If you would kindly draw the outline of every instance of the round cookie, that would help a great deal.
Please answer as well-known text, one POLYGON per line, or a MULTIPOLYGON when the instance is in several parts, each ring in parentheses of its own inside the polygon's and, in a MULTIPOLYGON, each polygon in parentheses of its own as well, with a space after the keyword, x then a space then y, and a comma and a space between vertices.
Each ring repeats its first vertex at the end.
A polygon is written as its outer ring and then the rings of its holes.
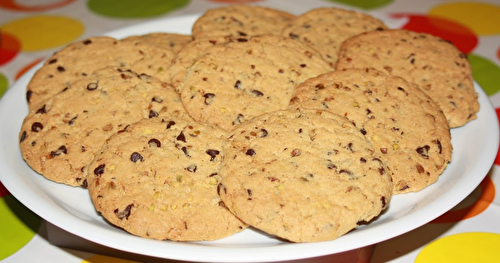
POLYGON ((216 36, 214 37, 210 37, 195 39, 189 43, 186 44, 183 49, 178 52, 170 69, 171 79, 171 83, 174 87, 180 94, 180 90, 178 88, 179 84, 183 81, 187 74, 187 70, 196 60, 199 55, 203 53, 203 51, 212 46, 236 41, 241 42, 248 41, 248 39, 244 37, 240 37, 236 38, 221 36, 216 36))
POLYGON ((385 72, 402 77, 411 82, 415 83, 438 104, 445 114, 451 128, 459 127, 476 118, 476 114, 479 109, 478 96, 474 89, 471 68, 466 56, 451 43, 433 35, 398 29, 399 30, 388 30, 364 33, 353 37, 345 41, 342 45, 336 68, 338 70, 349 68, 365 68, 370 67, 385 72))
POLYGON ((30 111, 23 122, 19 136, 22 155, 30 167, 47 178, 53 181, 73 186, 86 186, 84 168, 92 159, 94 154, 109 136, 124 129, 128 125, 144 118, 175 115, 188 117, 177 94, 171 86, 147 75, 139 75, 131 71, 112 67, 102 69, 72 84, 70 88, 49 98, 30 111))
POLYGON ((283 30, 282 35, 308 44, 317 49, 321 54, 324 60, 330 63, 331 67, 334 68, 342 42, 350 37, 366 32, 377 30, 387 29, 387 26, 380 20, 370 15, 348 10, 337 8, 316 8, 300 15, 295 19, 283 30))
POLYGON ((258 35, 270 34, 279 35, 284 27, 296 17, 286 12, 268 7, 244 5, 231 5, 229 6, 221 7, 207 10, 203 15, 196 20, 192 28, 192 34, 195 39, 199 38, 219 36, 242 37, 250 37, 258 35))
POLYGON ((215 45, 206 49, 188 70, 186 78, 179 85, 182 102, 190 116, 197 121, 217 124, 224 129, 230 130, 236 125, 257 115, 270 111, 286 108, 296 85, 309 78, 331 70, 327 63, 311 48, 299 42, 279 36, 267 35, 252 38, 245 42, 231 42, 224 45, 215 45))
POLYGON ((176 54, 183 49, 185 45, 186 45, 192 41, 192 36, 188 35, 170 33, 158 32, 150 33, 140 35, 130 36, 121 40, 124 41, 135 41, 133 42, 145 41, 149 44, 168 49, 172 51, 176 54))
POLYGON ((96 155, 88 167, 88 190, 97 211, 109 222, 124 229, 130 233, 142 237, 161 240, 192 241, 214 240, 229 236, 244 229, 247 225, 235 217, 224 205, 217 193, 217 186, 220 180, 219 165, 223 157, 222 146, 225 142, 226 132, 217 127, 177 118, 160 117, 152 119, 144 119, 127 127, 124 131, 110 137, 96 155))
POLYGON ((168 68, 175 55, 172 51, 152 45, 144 41, 122 41, 109 37, 101 36, 103 37, 92 37, 69 45, 52 55, 34 75, 27 86, 27 93, 26 95, 30 109, 32 105, 36 105, 53 95, 69 87, 71 83, 91 74, 95 70, 109 66, 124 67, 133 69, 139 73, 145 73, 156 77, 164 81, 168 82, 170 78, 168 68))
POLYGON ((451 160, 452 146, 448 123, 444 115, 435 102, 415 85, 397 76, 389 75, 373 69, 350 69, 332 72, 310 79, 298 86, 290 104, 290 108, 299 107, 327 110, 345 116, 352 121, 374 146, 375 150, 387 163, 394 185, 393 194, 398 194, 418 191, 435 182, 451 160))
POLYGON ((225 157, 221 164, 220 173, 222 179, 219 188, 219 194, 227 207, 238 217, 250 225, 270 234, 294 242, 315 242, 335 239, 356 227, 359 222, 368 222, 388 206, 391 199, 392 183, 385 164, 375 152, 372 146, 359 130, 345 117, 325 111, 313 110, 290 109, 266 113, 238 126, 228 134, 228 142, 223 149, 225 157))

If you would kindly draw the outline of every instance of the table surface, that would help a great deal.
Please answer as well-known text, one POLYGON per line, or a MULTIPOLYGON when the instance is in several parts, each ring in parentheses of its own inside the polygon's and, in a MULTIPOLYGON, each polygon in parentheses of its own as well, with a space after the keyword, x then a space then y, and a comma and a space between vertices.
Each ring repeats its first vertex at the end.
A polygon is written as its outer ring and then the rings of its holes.
MULTIPOLYGON (((487 1, 381 0, 307 0, 177 0, 173 1, 91 0, 84 1, 72 0, 0 0, 0 97, 28 69, 67 44, 91 36, 100 35, 108 31, 154 19, 202 13, 208 9, 236 3, 250 3, 280 9, 297 15, 317 7, 338 7, 356 10, 393 19, 398 27, 437 35, 452 41, 460 50, 468 55, 475 79, 489 97, 498 114, 500 110, 500 31, 500 0, 487 1)), ((316 258, 314 262, 369 262, 492 262, 500 258, 500 249, 492 249, 492 244, 500 245, 500 198, 496 196, 496 186, 500 184, 500 158, 497 157, 487 176, 475 190, 457 206, 432 222, 405 234, 361 250, 316 258)), ((118 257, 117 251, 101 249, 90 252, 81 250, 86 243, 45 221, 30 211, 15 199, 0 182, 0 261, 5 262, 115 262, 150 261, 146 258, 133 257, 126 260, 118 257), (52 233, 57 239, 50 239, 46 233, 52 233), (68 244, 75 244, 72 249, 64 247, 68 244)), ((293 262, 313 262, 311 258, 293 262)))

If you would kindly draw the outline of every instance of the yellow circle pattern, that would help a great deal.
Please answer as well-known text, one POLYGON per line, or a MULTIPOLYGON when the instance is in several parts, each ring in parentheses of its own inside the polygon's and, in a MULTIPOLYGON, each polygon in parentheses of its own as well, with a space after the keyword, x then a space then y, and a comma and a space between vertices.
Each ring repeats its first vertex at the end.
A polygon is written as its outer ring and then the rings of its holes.
POLYGON ((498 15, 500 12, 500 6, 486 3, 468 2, 456 2, 458 3, 453 3, 438 5, 431 9, 428 14, 433 16, 437 16, 458 22, 468 27, 478 35, 482 36, 500 34, 500 16, 498 15))
POLYGON ((436 240, 423 248, 420 252, 415 260, 415 263, 437 262, 444 263, 448 262, 452 263, 461 262, 473 262, 477 263, 484 262, 497 262, 500 257, 500 252, 499 248, 500 240, 500 234, 479 232, 472 232, 470 233, 462 233, 444 237, 436 240))
POLYGON ((84 33, 84 26, 80 21, 64 16, 60 16, 38 15, 12 21, 1 26, 0 29, 1 30, 14 36, 22 42, 22 51, 40 51, 42 50, 56 48, 74 41, 84 33))

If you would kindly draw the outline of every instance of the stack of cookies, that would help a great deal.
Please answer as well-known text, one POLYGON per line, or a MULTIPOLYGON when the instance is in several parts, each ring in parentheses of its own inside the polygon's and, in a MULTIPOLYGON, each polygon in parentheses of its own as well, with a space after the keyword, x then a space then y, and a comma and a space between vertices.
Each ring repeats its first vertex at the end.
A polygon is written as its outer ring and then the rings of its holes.
POLYGON ((50 57, 36 73, 28 85, 26 95, 30 111, 21 128, 19 139, 22 154, 28 165, 48 179, 58 183, 86 188, 97 211, 110 223, 138 236, 159 240, 196 241, 221 239, 251 227, 292 242, 313 242, 331 240, 346 234, 360 223, 372 221, 388 206, 393 195, 419 191, 436 181, 451 160, 452 150, 450 128, 462 126, 474 119, 479 108, 468 61, 452 44, 434 36, 403 30, 389 29, 382 21, 366 14, 335 8, 317 8, 297 16, 278 10, 256 6, 235 5, 207 11, 194 23, 191 36, 158 32, 124 38, 94 37, 69 45, 50 57))

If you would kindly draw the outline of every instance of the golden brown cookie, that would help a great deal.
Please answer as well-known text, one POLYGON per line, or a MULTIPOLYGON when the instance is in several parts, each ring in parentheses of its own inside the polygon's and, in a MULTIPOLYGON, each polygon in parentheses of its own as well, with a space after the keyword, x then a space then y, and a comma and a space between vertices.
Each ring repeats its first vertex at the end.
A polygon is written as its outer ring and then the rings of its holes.
POLYGON ((167 117, 160 117, 151 119, 145 119, 129 126, 125 130, 110 137, 96 155, 88 169, 88 189, 95 208, 107 221, 137 236, 160 240, 193 241, 214 240, 229 236, 244 229, 248 226, 238 219, 225 207, 217 193, 217 186, 220 180, 219 165, 223 158, 222 147, 225 142, 226 132, 217 127, 177 118, 167 117))
POLYGON ((70 84, 86 76, 91 75, 93 71, 109 66, 121 67, 132 69, 139 73, 143 73, 151 75, 169 83, 170 76, 168 69, 175 55, 172 51, 152 45, 143 41, 121 41, 113 38, 101 36, 103 37, 92 37, 69 45, 52 55, 34 75, 27 86, 27 99, 31 109, 31 105, 36 105, 53 95, 63 90, 68 88, 70 84))
POLYGON ((148 43, 159 47, 168 49, 176 53, 183 49, 185 45, 186 45, 192 41, 192 36, 188 35, 170 33, 158 32, 153 33, 146 33, 148 34, 130 36, 121 40, 126 41, 131 41, 135 42, 144 41, 148 43))
POLYGON ((182 102, 190 116, 197 121, 213 123, 229 131, 236 125, 265 112, 286 108, 291 97, 294 87, 305 80, 331 70, 327 63, 311 48, 299 42, 281 36, 267 35, 252 38, 247 41, 239 42, 231 42, 224 45, 216 45, 206 49, 188 70, 186 78, 179 85, 182 102))
POLYGON ((391 199, 392 185, 390 176, 385 164, 362 133, 345 117, 322 110, 302 110, 290 109, 266 113, 236 127, 228 136, 229 141, 224 148, 225 157, 221 165, 220 173, 222 180, 219 189, 219 193, 226 206, 238 217, 250 225, 268 233, 293 242, 315 242, 335 239, 356 227, 359 222, 371 220, 387 207, 391 199))
POLYGON ((364 134, 373 145, 377 154, 386 161, 394 184, 393 194, 397 194, 418 191, 435 182, 451 160, 452 146, 448 123, 444 115, 435 102, 415 85, 399 77, 387 74, 371 69, 350 69, 336 71, 310 79, 298 86, 291 101, 290 108, 299 107, 327 110, 345 116, 354 123, 360 132, 364 134))
POLYGON ((219 36, 242 37, 250 37, 258 35, 270 34, 279 35, 284 27, 296 17, 286 12, 268 7, 244 5, 231 5, 229 6, 221 7, 207 10, 203 15, 196 20, 192 28, 192 34, 195 39, 199 38, 219 36))
POLYGON ((478 96, 474 89, 471 68, 466 56, 451 43, 433 35, 398 29, 371 32, 352 37, 344 42, 342 46, 336 68, 338 70, 349 68, 364 68, 369 67, 401 77, 416 84, 436 102, 443 111, 451 128, 459 127, 476 118, 476 114, 479 109, 478 96))
POLYGON ((152 118, 160 116, 187 116, 177 94, 172 87, 148 75, 139 75, 131 71, 113 67, 102 69, 71 85, 69 89, 53 96, 33 108, 25 118, 19 135, 21 152, 28 165, 36 171, 52 181, 73 186, 85 185, 84 167, 91 161, 95 153, 109 136, 123 130, 128 125, 144 118, 152 118))
POLYGON ((350 37, 366 32, 377 30, 387 29, 387 26, 380 20, 370 15, 354 11, 337 8, 326 8, 324 7, 311 10, 298 16, 283 30, 282 34, 287 37, 306 43, 317 49, 321 54, 324 60, 330 63, 331 67, 334 68, 342 42, 350 37))
POLYGON ((200 38, 196 39, 185 45, 183 49, 178 52, 172 65, 170 69, 171 79, 171 83, 176 89, 180 93, 178 86, 183 81, 187 74, 187 70, 196 60, 200 54, 208 48, 215 45, 228 43, 231 42, 241 42, 248 41, 248 38, 244 37, 237 37, 237 38, 221 36, 214 37, 210 37, 200 38))

